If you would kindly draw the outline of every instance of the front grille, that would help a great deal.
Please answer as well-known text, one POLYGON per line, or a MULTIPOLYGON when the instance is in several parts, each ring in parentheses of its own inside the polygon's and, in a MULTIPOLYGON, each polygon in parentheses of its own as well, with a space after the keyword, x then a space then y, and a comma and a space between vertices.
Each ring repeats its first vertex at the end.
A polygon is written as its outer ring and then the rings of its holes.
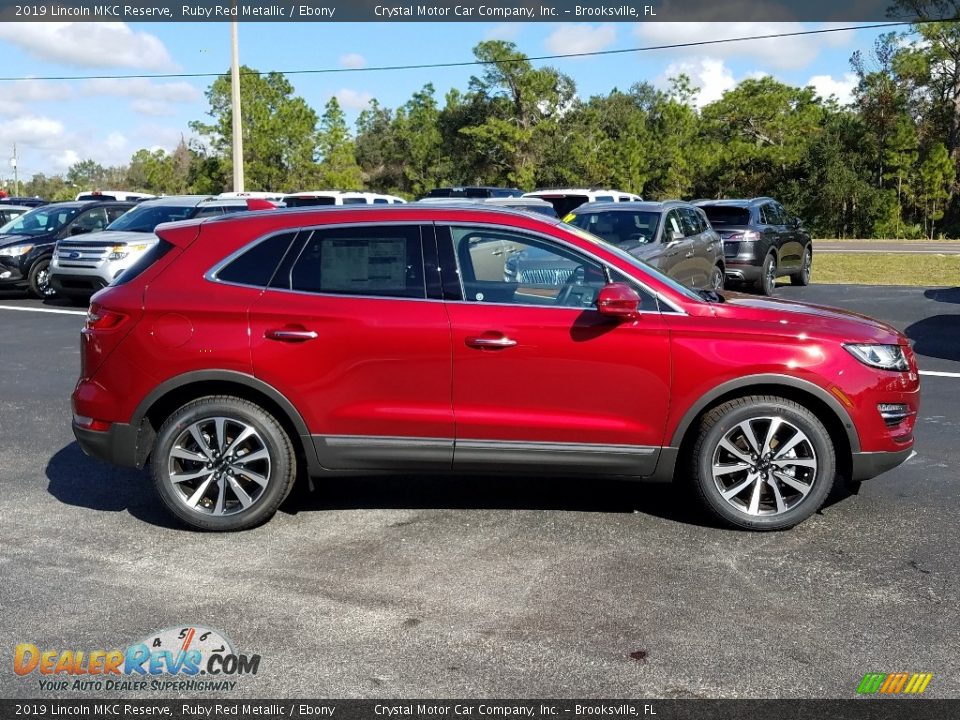
POLYGON ((518 282, 522 284, 529 284, 555 286, 563 285, 573 272, 574 268, 571 267, 567 268, 520 268, 518 275, 518 282))
POLYGON ((78 243, 57 243, 57 258, 59 267, 89 268, 96 267, 109 253, 115 243, 109 242, 90 242, 78 243))

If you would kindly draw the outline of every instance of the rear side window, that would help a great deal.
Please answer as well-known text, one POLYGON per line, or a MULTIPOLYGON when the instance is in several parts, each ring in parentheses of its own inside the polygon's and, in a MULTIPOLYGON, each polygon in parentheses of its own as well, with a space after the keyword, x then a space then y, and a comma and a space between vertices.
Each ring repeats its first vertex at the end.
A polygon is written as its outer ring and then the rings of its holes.
POLYGON ((366 198, 361 197, 359 198, 344 198, 342 201, 344 205, 359 204, 367 204, 366 198))
POLYGON ((216 278, 220 281, 258 287, 267 287, 276 269, 281 262, 297 232, 289 232, 271 236, 248 248, 216 273, 216 278))
POLYGON ((718 226, 732 226, 749 225, 750 221, 750 212, 748 208, 732 206, 708 206, 701 206, 712 224, 718 226))
POLYGON ((370 226, 322 229, 314 230, 306 242, 290 273, 290 288, 299 291, 331 294, 407 298, 426 298, 423 271, 423 261, 419 226, 370 226))
POLYGON ((109 285, 116 286, 125 284, 133 280, 145 271, 170 251, 174 246, 170 243, 161 239, 158 243, 147 249, 147 251, 128 268, 122 271, 109 285))

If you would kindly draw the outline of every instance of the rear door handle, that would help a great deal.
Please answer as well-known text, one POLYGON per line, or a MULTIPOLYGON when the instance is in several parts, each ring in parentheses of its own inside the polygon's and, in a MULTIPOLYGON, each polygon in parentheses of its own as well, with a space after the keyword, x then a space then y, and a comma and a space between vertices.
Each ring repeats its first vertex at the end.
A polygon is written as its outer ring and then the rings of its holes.
POLYGON ((498 337, 483 336, 477 337, 469 337, 465 339, 466 345, 476 348, 487 349, 503 349, 515 346, 517 345, 517 341, 502 335, 498 337))
POLYGON ((276 329, 270 329, 265 331, 265 338, 285 342, 303 342, 318 338, 318 333, 311 330, 287 328, 278 328, 276 329))

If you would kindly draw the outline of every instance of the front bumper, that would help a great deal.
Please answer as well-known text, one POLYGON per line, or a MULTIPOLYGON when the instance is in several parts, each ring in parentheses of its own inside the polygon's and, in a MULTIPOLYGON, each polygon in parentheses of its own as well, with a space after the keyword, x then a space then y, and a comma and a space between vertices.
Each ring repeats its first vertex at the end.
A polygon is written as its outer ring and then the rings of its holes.
POLYGON ((866 452, 852 453, 852 481, 858 481, 867 480, 873 478, 898 466, 910 458, 913 453, 912 442, 911 447, 897 451, 866 452))
POLYGON ((88 275, 62 274, 52 274, 50 277, 50 283, 53 288, 60 293, 67 295, 72 294, 80 294, 91 295, 107 286, 109 282, 98 276, 88 275))
POLYGON ((115 465, 133 468, 142 466, 142 461, 138 459, 138 445, 139 435, 138 428, 128 424, 114 423, 106 431, 97 431, 82 427, 73 422, 73 432, 82 450, 87 455, 115 465))
POLYGON ((18 257, 1 256, 0 259, 0 285, 13 285, 18 286, 27 284, 27 278, 20 261, 22 259, 18 257))

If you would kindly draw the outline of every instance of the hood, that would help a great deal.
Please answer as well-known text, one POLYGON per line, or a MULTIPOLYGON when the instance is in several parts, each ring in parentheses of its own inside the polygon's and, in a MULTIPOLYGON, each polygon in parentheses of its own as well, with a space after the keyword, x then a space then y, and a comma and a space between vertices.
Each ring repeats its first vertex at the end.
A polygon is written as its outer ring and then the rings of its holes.
POLYGON ((812 336, 823 336, 842 342, 890 344, 907 344, 906 338, 894 327, 865 315, 830 307, 806 304, 788 300, 755 296, 724 291, 723 296, 725 301, 712 306, 718 317, 778 325, 784 334, 806 333, 812 336))
POLYGON ((0 235, 0 247, 14 246, 28 244, 44 244, 53 242, 52 241, 50 232, 38 235, 22 234, 6 234, 0 235))
POLYGON ((116 231, 104 230, 99 232, 73 236, 64 239, 59 242, 59 246, 64 247, 86 245, 90 243, 125 244, 152 243, 158 242, 158 238, 154 233, 148 232, 116 231))

